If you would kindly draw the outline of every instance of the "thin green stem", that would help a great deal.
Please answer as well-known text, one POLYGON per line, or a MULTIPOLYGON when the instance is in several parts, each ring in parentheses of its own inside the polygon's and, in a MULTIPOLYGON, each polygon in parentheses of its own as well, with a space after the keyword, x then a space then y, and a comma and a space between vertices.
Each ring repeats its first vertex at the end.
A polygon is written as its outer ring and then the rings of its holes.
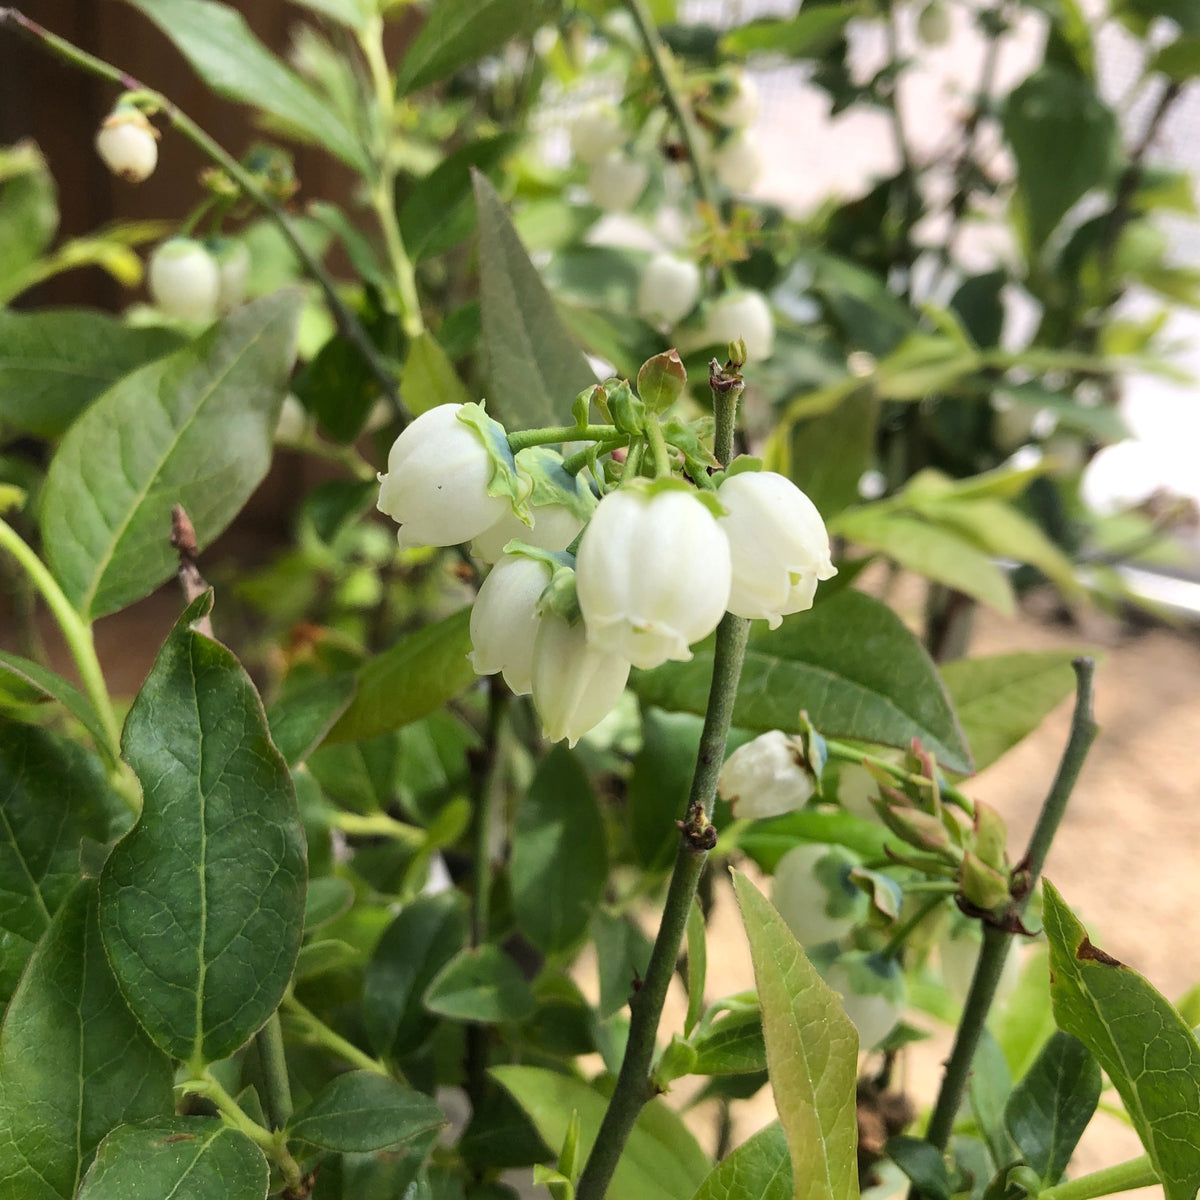
POLYGON ((593 451, 597 459, 627 445, 629 438, 625 435, 619 435, 615 437, 600 440, 592 447, 575 452, 563 460, 563 469, 569 474, 574 475, 589 465, 593 451))
POLYGON ((734 439, 738 404, 744 385, 736 374, 732 376, 717 368, 718 364, 713 360, 710 376, 714 416, 714 455, 722 466, 728 466, 734 454, 734 439))
POLYGON ((340 446, 324 441, 314 433, 293 441, 282 439, 276 443, 282 448, 306 454, 342 466, 356 478, 362 481, 374 481, 376 477, 376 470, 369 462, 365 460, 353 445, 340 446))
POLYGON ((421 848, 427 839, 425 833, 418 828, 399 821, 385 813, 379 813, 364 815, 347 812, 337 812, 331 816, 331 824, 350 836, 379 837, 387 837, 417 849, 421 848))
MULTIPOLYGON (((926 777, 909 771, 898 765, 880 757, 832 740, 826 740, 827 757, 861 766, 865 762, 887 773, 899 782, 912 784, 928 789, 933 783, 926 777)), ((939 795, 971 816, 974 812, 974 802, 957 787, 939 781, 939 795)))
MULTIPOLYGON (((1000 980, 1013 934, 995 925, 985 923, 983 943, 935 1105, 926 1133, 926 1140, 941 1151, 946 1148, 966 1089, 974 1055, 1000 980)), ((1057 772, 1032 833, 1028 849, 1019 867, 1027 873, 1027 891, 1015 907, 1018 916, 1024 911, 1098 728, 1092 714, 1094 659, 1082 657, 1073 661, 1077 682, 1076 703, 1068 740, 1057 772)), ((913 1199, 919 1194, 914 1187, 909 1194, 913 1199)))
POLYGON ((602 1200, 639 1113, 651 1096, 650 1071, 662 1009, 679 954, 691 906, 713 841, 710 820, 749 632, 749 621, 727 613, 717 630, 712 684, 689 796, 688 810, 661 920, 644 981, 630 1000, 631 1016, 628 1042, 616 1084, 576 1191, 577 1200, 602 1200))
POLYGON ((902 951, 909 937, 924 921, 928 916, 945 902, 946 894, 942 892, 930 896, 918 909, 897 927, 880 953, 886 959, 896 958, 902 951))
POLYGON ((516 431, 508 434, 508 442, 510 449, 514 452, 533 446, 573 441, 585 441, 602 442, 619 438, 622 445, 626 437, 613 425, 603 424, 589 425, 582 426, 564 426, 516 431))
POLYGON ((672 471, 670 455, 662 429, 657 419, 651 419, 648 423, 648 429, 649 443, 652 453, 656 477, 661 478, 671 477, 672 471))
POLYGON ((268 194, 254 177, 165 95, 147 86, 112 64, 88 53, 67 40, 49 31, 14 8, 2 8, 0 12, 0 25, 12 26, 46 50, 69 64, 99 77, 127 91, 139 92, 144 100, 164 116, 172 126, 235 181, 245 194, 272 219, 297 258, 320 288, 342 336, 354 346, 404 422, 411 419, 400 398, 396 375, 378 352, 360 321, 339 295, 336 284, 318 259, 304 243, 292 218, 278 201, 268 194))
POLYGON ((265 1086, 265 1104, 267 1116, 273 1130, 283 1129, 294 1112, 280 1018, 276 1011, 256 1036, 255 1041, 265 1086))
POLYGON ((1038 1200, 1089 1200, 1137 1188, 1160 1184, 1161 1180, 1151 1164, 1149 1157, 1144 1155, 1041 1190, 1038 1194, 1038 1200))
POLYGON ((397 1069, 392 1069, 366 1053, 332 1029, 289 993, 281 1003, 281 1009, 298 1037, 310 1044, 326 1050, 357 1068, 404 1081, 404 1075, 397 1069))

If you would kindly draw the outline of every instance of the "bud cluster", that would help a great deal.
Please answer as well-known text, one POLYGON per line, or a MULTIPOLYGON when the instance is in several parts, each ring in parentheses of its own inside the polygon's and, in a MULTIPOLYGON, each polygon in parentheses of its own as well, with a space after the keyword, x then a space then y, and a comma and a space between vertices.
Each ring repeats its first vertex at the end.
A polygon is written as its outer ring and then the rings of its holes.
POLYGON ((148 272, 149 290, 156 307, 167 316, 181 321, 207 323, 237 307, 245 297, 250 268, 249 252, 243 242, 235 238, 220 236, 201 241, 190 237, 177 236, 159 245, 151 255, 148 272))

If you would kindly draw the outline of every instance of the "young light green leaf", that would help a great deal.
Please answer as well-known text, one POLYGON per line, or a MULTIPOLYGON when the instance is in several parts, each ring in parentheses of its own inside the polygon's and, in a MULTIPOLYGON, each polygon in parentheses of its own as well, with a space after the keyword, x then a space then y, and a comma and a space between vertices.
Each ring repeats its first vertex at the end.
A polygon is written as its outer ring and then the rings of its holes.
POLYGON ((78 1200, 132 1200, 143 1197, 185 1197, 189 1200, 266 1200, 270 1169, 260 1149, 243 1134, 213 1117, 163 1117, 140 1125, 122 1124, 105 1138, 79 1192, 78 1200))
POLYGON ((497 49, 512 37, 531 33, 552 16, 556 6, 548 0, 440 0, 429 10, 425 25, 405 55, 399 70, 397 89, 400 94, 406 94, 446 77, 463 66, 497 49))
POLYGON ((311 11, 343 24, 361 34, 366 28, 368 16, 374 12, 376 7, 373 0, 291 0, 295 3, 311 11))
POLYGON ((487 944, 462 950, 440 970, 424 993, 424 1004, 430 1012, 455 1020, 487 1024, 522 1020, 531 1015, 536 1007, 536 1001, 516 962, 499 947, 487 944))
POLYGON ((745 877, 735 871, 734 886, 749 941, 762 1014, 769 1072, 781 1123, 790 1148, 795 1179, 804 1183, 803 1196, 810 1200, 857 1200, 859 1190, 855 1151, 857 1136, 855 1095, 858 1037, 836 994, 824 983, 775 909, 745 877))
POLYGON ((1069 1034, 1058 1032, 1047 1043, 1029 1071, 1012 1091, 1005 1108, 1005 1121, 1010 1135, 1026 1161, 1048 1187, 1060 1180, 1082 1135, 1096 1109, 1102 1090, 1101 1071, 1092 1055, 1081 1042, 1069 1034))
POLYGON ((819 56, 841 37, 845 24, 863 10, 856 2, 816 6, 797 13, 789 18, 752 21, 723 35, 720 45, 723 52, 736 57, 750 56, 759 53, 785 56, 796 60, 819 56))
POLYGON ((0 1195, 29 1200, 72 1200, 98 1144, 109 1131, 121 1123, 166 1115, 173 1111, 172 1064, 147 1038, 121 999, 101 943, 96 916, 96 883, 88 880, 66 900, 34 954, 8 1008, 0 1035, 0 1195))
POLYGON ((11 997, 30 954, 79 878, 80 845, 85 837, 102 842, 109 836, 110 811, 102 801, 107 796, 119 808, 119 801, 111 792, 100 763, 77 745, 46 730, 0 721, 0 893, 5 897, 0 909, 0 1007, 11 997))
POLYGON ((0 148, 0 304, 5 304, 27 286, 28 271, 50 245, 58 226, 59 216, 54 182, 43 156, 32 141, 26 140, 6 148, 0 148))
POLYGON ((41 525, 48 560, 69 599, 86 619, 115 611, 145 595, 175 572, 178 560, 170 539, 172 505, 182 503, 192 520, 201 550, 224 530, 265 475, 271 460, 273 435, 292 364, 301 299, 297 292, 282 292, 243 307, 180 350, 126 375, 88 409, 66 434, 52 462, 43 493, 41 525))
POLYGON ((546 955, 567 949, 583 936, 602 895, 608 872, 604 825, 587 777, 577 758, 559 745, 543 761, 518 810, 514 832, 510 873, 513 909, 518 927, 546 955))
POLYGON ((101 925, 105 947, 127 1002, 156 1044, 195 1070, 232 1053, 260 1028, 278 1005, 291 977, 303 930, 306 872, 305 842, 290 773, 268 735, 265 713, 251 681, 230 651, 195 627, 211 608, 211 591, 189 606, 166 641, 126 720, 123 753, 142 782, 144 799, 139 823, 115 846, 100 877, 101 925))
POLYGON ((530 426, 559 424, 567 420, 573 398, 595 380, 593 371, 559 317, 551 297, 521 243, 496 192, 484 176, 476 172, 474 180, 480 235, 481 300, 484 342, 487 351, 496 415, 510 431, 530 426))
POLYGON ((983 770, 1031 733, 1060 702, 1073 693, 1076 679, 1070 665, 1076 651, 1048 651, 1032 653, 1017 653, 954 661, 943 665, 941 674, 972 751, 976 770, 983 770))
POLYGON ((690 713, 665 712, 646 705, 642 715, 642 744, 634 761, 627 789, 625 808, 633 850, 639 864, 645 868, 662 871, 672 864, 679 842, 679 832, 674 822, 684 816, 703 723, 701 716, 690 713))
POLYGON ((1062 1030, 1078 1038, 1093 1054, 1119 1092, 1125 1108, 1162 1183, 1167 1200, 1194 1200, 1200 1181, 1200 1044, 1180 1015, 1143 977, 1093 945, 1084 928, 1049 881, 1044 884, 1044 928, 1050 944, 1051 993, 1055 1018, 1062 1030))
POLYGON ((773 1122, 750 1138, 717 1165, 701 1185, 693 1200, 794 1200, 792 1167, 787 1140, 780 1123, 773 1122))
POLYGON ((60 436, 96 397, 127 373, 178 348, 182 340, 177 333, 161 328, 134 328, 105 313, 79 309, 50 309, 29 313, 0 311, 0 419, 22 432, 45 438, 60 436))
POLYGON ((306 1106, 294 1115, 288 1126, 288 1135, 328 1150, 343 1152, 366 1152, 393 1147, 445 1124, 445 1117, 436 1104, 424 1094, 375 1072, 360 1070, 338 1075, 306 1106))
POLYGON ((686 932, 688 1004, 684 1027, 686 1036, 691 1035, 704 1009, 704 994, 707 972, 707 953, 706 928, 704 914, 697 899, 689 909, 686 932))
POLYGON ((692 1037, 692 1045, 696 1052, 696 1058, 692 1068, 693 1073, 703 1075, 721 1075, 748 1074, 760 1071, 767 1067, 767 1062, 761 1014, 758 1009, 742 1008, 719 1017, 710 1027, 692 1037))
POLYGON ((357 686, 356 678, 349 672, 335 675, 318 677, 288 691, 272 705, 267 714, 271 737, 290 767, 302 762, 315 750, 331 727, 349 705, 357 686))
POLYGON ((278 118, 304 140, 314 142, 360 173, 368 171, 368 159, 360 140, 321 96, 262 45, 235 8, 208 0, 127 0, 149 18, 175 44, 199 76, 221 97, 254 106, 278 118))
MULTIPOLYGON (((785 619, 780 628, 771 632, 760 624, 752 629, 733 719, 735 727, 800 733, 799 712, 805 708, 814 726, 828 736, 906 748, 916 735, 947 769, 967 773, 971 768, 970 752, 931 659, 914 636, 888 607, 854 589, 846 589, 808 611, 785 619)), ((669 663, 652 671, 634 672, 630 684, 644 702, 671 710, 704 713, 714 661, 710 643, 705 643, 688 663, 669 663)))
POLYGON ((325 739, 327 743, 361 741, 398 728, 429 715, 477 678, 468 658, 470 607, 466 607, 401 639, 383 653, 369 660, 359 673, 356 696, 325 739))
POLYGON ((636 985, 647 969, 652 945, 637 924, 626 918, 613 915, 602 909, 595 914, 592 925, 592 937, 596 947, 600 989, 599 1017, 603 1022, 625 1007, 636 985))
MULTIPOLYGON (((657 1099, 645 1105, 630 1135, 607 1192, 608 1200, 690 1200, 710 1171, 709 1161, 679 1117, 657 1099)), ((587 1161, 608 1101, 603 1094, 578 1078, 536 1067, 510 1065, 493 1068, 491 1075, 516 1099, 556 1157, 567 1135, 572 1113, 578 1113, 580 1128, 576 1161, 587 1161)))
POLYGON ((404 400, 410 412, 415 416, 441 404, 460 404, 473 402, 474 398, 462 383, 442 348, 428 331, 424 331, 411 341, 403 370, 402 381, 404 400))

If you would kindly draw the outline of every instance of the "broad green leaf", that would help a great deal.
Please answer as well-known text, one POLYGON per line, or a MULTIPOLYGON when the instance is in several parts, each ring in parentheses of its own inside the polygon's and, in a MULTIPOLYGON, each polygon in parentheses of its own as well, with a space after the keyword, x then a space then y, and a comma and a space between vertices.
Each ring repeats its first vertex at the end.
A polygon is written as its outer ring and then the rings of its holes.
POLYGON ((459 1021, 490 1023, 522 1020, 531 1015, 536 1006, 535 999, 517 963, 498 946, 487 944, 462 950, 439 971, 426 990, 423 998, 426 1008, 435 1014, 459 1021))
POLYGON ((1092 1053, 1116 1088, 1169 1200, 1193 1200, 1200 1185, 1200 1044, 1180 1015, 1142 976, 1092 945, 1084 928, 1048 880, 1043 889, 1045 931, 1050 944, 1051 993, 1055 1018, 1060 1028, 1078 1038, 1092 1053))
POLYGON ((960 660, 942 665, 941 674, 973 754, 976 771, 983 770, 1031 733, 1058 704, 1074 691, 1075 677, 1070 665, 1076 651, 1047 651, 998 655, 984 658, 960 660))
POLYGON ((69 309, 50 309, 28 314, 0 310, 0 420, 22 432, 41 437, 59 437, 85 408, 123 375, 178 348, 182 339, 174 332, 159 328, 132 328, 106 313, 69 309))
POLYGON ((1019 1081, 1024 1077, 1041 1049, 1056 1030, 1047 981, 1048 973, 1048 951, 1044 941, 1032 947, 1022 966, 1014 990, 1003 1005, 993 1009, 989 1024, 1008 1062, 1012 1078, 1019 1081))
POLYGON ((252 682, 229 650, 194 627, 211 609, 211 591, 189 606, 166 641, 126 720, 122 751, 143 785, 143 809, 136 826, 115 846, 101 874, 101 924, 105 947, 127 1002, 156 1044, 194 1069, 233 1053, 274 1013, 289 982, 303 931, 306 867, 304 836, 288 767, 269 738, 265 714, 252 682))
POLYGON ((109 749, 109 739, 99 718, 87 698, 65 679, 37 663, 14 654, 0 651, 0 687, 16 685, 22 690, 30 689, 46 699, 59 701, 90 734, 97 748, 108 762, 113 752, 109 749))
POLYGON ((195 1200, 266 1200, 270 1170, 262 1151, 242 1133, 227 1126, 219 1118, 195 1117, 165 1117, 139 1125, 123 1124, 105 1138, 79 1192, 78 1200, 158 1200, 164 1198, 195 1200))
POLYGON ((792 428, 788 442, 788 475, 809 497, 827 520, 859 501, 858 482, 874 460, 879 400, 867 390, 857 390, 828 413, 799 422, 792 428))
POLYGON ((267 712, 271 738, 290 767, 302 762, 315 750, 331 727, 348 706, 355 692, 357 684, 354 675, 343 673, 338 675, 317 677, 289 690, 267 712))
POLYGON ((401 61, 397 82, 398 93, 404 94, 434 83, 479 58, 496 50, 511 38, 531 33, 552 17, 558 6, 550 0, 440 0, 429 9, 425 24, 401 61))
POLYGON ((763 1070, 767 1064, 761 1013, 756 1009, 745 1008, 732 1011, 718 1018, 710 1027, 692 1038, 692 1045, 696 1052, 692 1073, 702 1075, 722 1075, 745 1074, 763 1070))
POLYGON ((851 3, 834 3, 807 8, 786 19, 770 19, 751 22, 724 35, 720 43, 723 53, 739 57, 761 54, 775 54, 797 59, 819 57, 840 38, 848 21, 863 12, 862 5, 851 3))
POLYGON ((306 894, 304 927, 307 934, 342 915, 352 907, 355 897, 354 887, 347 880, 334 876, 310 879, 306 894))
POLYGON ((879 858, 892 835, 881 824, 854 816, 847 812, 806 809, 772 818, 750 822, 737 833, 736 846, 747 854, 766 872, 773 873, 779 861, 786 852, 802 842, 816 842, 846 846, 865 859, 879 858))
POLYGON ((199 76, 218 94, 226 99, 252 105, 278 118, 305 140, 316 143, 362 174, 369 168, 366 153, 355 132, 345 125, 327 101, 261 44, 235 8, 208 0, 127 0, 149 18, 175 44, 199 76))
POLYGON ((882 552, 902 567, 958 590, 1006 615, 1014 611, 1013 592, 1005 574, 983 551, 951 530, 916 518, 870 506, 845 511, 830 522, 830 530, 865 548, 882 552))
MULTIPOLYGON (((651 1100, 642 1110, 626 1144, 607 1193, 608 1200, 690 1200, 710 1171, 709 1161, 680 1119, 659 1100, 651 1100)), ((606 1096, 580 1079, 535 1067, 510 1065, 493 1068, 491 1075, 516 1099, 556 1157, 562 1147, 573 1112, 579 1113, 580 1131, 576 1161, 587 1161, 607 1104, 606 1096)))
POLYGON ((1017 1154, 1009 1136, 1005 1120, 1005 1107, 1012 1089, 1012 1080, 1007 1061, 998 1043, 988 1030, 983 1029, 973 1060, 968 1087, 970 1108, 980 1135, 986 1144, 993 1162, 1000 1168, 1016 1160, 1017 1154))
POLYGON ((781 1123, 791 1151, 796 1200, 857 1200, 859 1189, 855 1153, 857 1138, 855 1097, 858 1039, 854 1026, 844 1012, 837 994, 824 983, 775 909, 745 877, 735 871, 734 886, 750 946, 762 1014, 769 1072, 781 1123))
POLYGON ((582 937, 600 900, 608 874, 604 825, 586 774, 576 757, 559 745, 543 760, 517 811, 510 870, 513 910, 517 925, 536 947, 548 955, 566 950, 582 937))
POLYGON ((552 299, 520 241, 495 190, 481 174, 475 174, 475 192, 479 219, 482 322, 491 382, 490 398, 495 398, 495 416, 511 430, 538 425, 556 425, 568 420, 574 396, 594 382, 593 371, 560 319, 552 299))
POLYGON ((444 1125, 445 1117, 436 1104, 424 1094, 377 1073, 360 1070, 339 1074, 307 1105, 295 1114, 288 1125, 288 1135, 323 1148, 343 1152, 364 1152, 390 1148, 444 1125))
POLYGON ((642 978, 648 966, 651 948, 648 938, 634 922, 601 910, 593 918, 592 937, 595 944, 600 987, 599 1015, 601 1020, 606 1020, 626 1006, 638 980, 642 978))
POLYGON ((298 374, 291 388, 307 410, 316 415, 321 427, 332 440, 344 444, 352 443, 360 434, 372 409, 380 394, 378 383, 359 350, 341 334, 334 334, 320 349, 315 356, 298 374))
POLYGON ((689 910, 686 929, 686 977, 688 1004, 684 1026, 685 1036, 691 1036, 704 1010, 704 995, 707 976, 707 933, 704 912, 699 903, 699 899, 695 897, 689 910))
POLYGON ((351 704, 327 736, 326 743, 366 740, 428 716, 477 678, 467 656, 470 650, 469 626, 470 608, 466 607, 439 621, 419 629, 372 659, 359 671, 357 692, 351 704))
POLYGON ((0 304, 5 303, 21 290, 28 270, 50 246, 57 228, 59 217, 54 183, 43 157, 33 142, 28 140, 0 150, 0 304))
POLYGON ((792 1168, 787 1140, 779 1123, 773 1122, 751 1137, 717 1165, 699 1188, 692 1200, 792 1200, 794 1194, 792 1168))
POLYGON ((697 714, 666 712, 647 706, 642 713, 643 743, 634 761, 627 790, 626 804, 632 847, 637 860, 646 869, 663 870, 671 865, 679 842, 679 831, 675 823, 684 817, 703 721, 697 714))
MULTIPOLYGON (((970 753, 931 660, 916 638, 887 606, 853 589, 846 589, 808 611, 787 618, 775 632, 758 623, 752 628, 732 723, 743 729, 800 732, 799 712, 805 709, 816 728, 828 736, 905 748, 916 735, 945 768, 960 772, 970 771, 970 753)), ((672 663, 648 672, 635 672, 630 684, 644 702, 670 710, 704 713, 712 671, 712 643, 704 643, 689 663, 672 663)))
POLYGON ((1027 1074, 1013 1090, 1006 1105, 1005 1119, 1009 1133, 1028 1165, 1035 1170, 1045 1185, 1052 1186, 1060 1180, 1082 1135, 1096 1109, 1102 1090, 1102 1076, 1094 1058, 1082 1043, 1069 1034, 1058 1032, 1047 1043, 1027 1074))
POLYGON ((942 1152, 930 1143, 916 1137, 900 1135, 890 1138, 885 1147, 891 1160, 915 1186, 917 1193, 929 1200, 950 1200, 955 1190, 950 1179, 945 1158, 942 1152))
POLYGON ((8 1008, 0 1035, 0 1195, 27 1200, 73 1200, 80 1180, 103 1136, 120 1123, 165 1115, 173 1112, 172 1063, 150 1042, 124 1004, 105 956, 97 924, 95 882, 82 883, 66 900, 34 954, 8 1008))
POLYGON ((224 530, 265 475, 271 460, 273 435, 292 364, 300 296, 286 291, 245 306, 178 351, 128 374, 90 406, 64 437, 50 467, 43 494, 41 525, 48 560, 69 599, 86 619, 104 615, 146 595, 175 572, 178 560, 170 539, 172 505, 182 503, 193 523, 201 550, 224 530))
POLYGON ((376 6, 373 0, 292 0, 292 2, 313 12, 342 24, 360 33, 364 31, 367 25, 368 17, 374 13, 376 6))
POLYGON ((400 740, 394 732, 360 742, 323 746, 310 757, 307 764, 309 770, 331 800, 340 806, 365 815, 384 811, 393 802, 400 755, 400 740))
POLYGON ((467 923, 463 898, 453 890, 436 895, 420 897, 404 906, 389 927, 384 932, 365 971, 363 991, 363 1023, 372 1045, 380 1055, 400 1057, 422 1045, 435 1023, 423 1007, 421 997, 443 966, 459 951, 466 937, 467 923))
POLYGON ((460 404, 472 402, 473 398, 458 376, 442 348, 428 331, 423 331, 410 344, 402 375, 403 398, 410 413, 415 416, 441 404, 460 404))
POLYGON ((0 897, 0 1008, 12 994, 28 958, 80 876, 80 845, 86 837, 103 843, 109 835, 110 806, 103 803, 106 797, 119 806, 98 760, 76 744, 43 729, 13 724, 0 719, 0 897))
POLYGON ((1003 115, 1003 127, 1017 162, 1019 196, 1023 204, 1030 238, 1034 246, 1040 248, 1068 210, 1091 189, 1102 185, 1109 179, 1118 131, 1114 115, 1085 78, 1063 67, 1046 65, 1029 77, 1008 96, 1003 115), (1070 147, 1070 154, 1063 154, 1063 147, 1070 147))

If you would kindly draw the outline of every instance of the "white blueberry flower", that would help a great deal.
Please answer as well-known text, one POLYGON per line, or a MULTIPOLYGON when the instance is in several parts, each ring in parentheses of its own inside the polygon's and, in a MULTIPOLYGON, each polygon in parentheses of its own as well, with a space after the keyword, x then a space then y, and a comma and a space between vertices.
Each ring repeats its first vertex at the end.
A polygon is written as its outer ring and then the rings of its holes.
POLYGON ((868 896, 849 879, 850 871, 861 864, 851 852, 840 846, 813 843, 799 845, 788 851, 776 865, 772 885, 772 901, 800 944, 809 947, 842 938, 867 916, 868 896))
POLYGON ((802 808, 814 793, 814 782, 796 740, 777 730, 762 734, 734 750, 723 765, 718 777, 718 794, 731 805, 735 818, 754 819, 775 816, 802 808))
POLYGON ((759 90, 754 80, 740 70, 729 81, 721 96, 709 101, 706 107, 708 115, 721 124, 730 128, 742 128, 752 123, 757 116, 760 108, 759 90))
POLYGON ((783 616, 812 608, 818 581, 832 578, 837 572, 831 561, 829 539, 825 524, 811 500, 787 478, 774 472, 743 471, 727 477, 718 490, 718 499, 727 511, 719 522, 729 541, 732 567, 732 584, 728 610, 745 618, 767 619, 771 628, 778 627, 783 616))
POLYGON ((726 610, 731 582, 730 554, 727 540, 711 511, 692 489, 661 481, 611 492, 602 499, 583 534, 575 566, 578 598, 590 642, 598 649, 617 654, 641 668, 652 668, 668 660, 688 661, 692 656, 689 646, 711 633, 726 610))
POLYGON ((774 342, 774 318, 765 297, 757 291, 745 290, 728 293, 717 299, 708 309, 705 315, 701 342, 705 345, 722 346, 740 339, 745 342, 748 363, 758 362, 770 357, 774 342))
POLYGON ((632 208, 645 189, 649 178, 649 170, 645 163, 630 157, 617 149, 599 158, 591 164, 587 185, 589 194, 596 205, 608 212, 625 212, 632 208))
POLYGON ((210 243, 209 249, 217 264, 219 276, 219 285, 217 305, 218 313, 225 314, 242 304, 245 298, 251 263, 248 248, 239 238, 221 237, 210 243))
POLYGON ((878 782, 865 767, 852 763, 843 763, 837 775, 836 794, 838 802, 845 811, 861 819, 878 820, 876 812, 871 802, 872 798, 880 795, 880 786, 878 782))
POLYGON ((540 620, 535 638, 532 669, 532 697, 547 739, 553 742, 566 738, 570 746, 602 720, 617 703, 623 693, 630 669, 630 662, 621 656, 600 650, 589 643, 587 631, 582 621, 572 625, 556 613, 548 611, 540 620))
POLYGON ((880 1043, 892 1030, 903 1015, 907 1006, 907 991, 902 970, 894 958, 885 958, 881 953, 852 950, 842 954, 824 971, 824 978, 829 987, 841 994, 843 1009, 859 1031, 860 1050, 866 1051, 880 1043))
POLYGON ((157 146, 158 132, 141 111, 132 105, 124 104, 117 107, 102 123, 95 139, 96 150, 110 171, 128 182, 140 183, 153 174, 157 164, 157 146))
POLYGON ((445 404, 425 411, 403 430, 390 449, 387 472, 379 476, 380 492, 377 507, 400 525, 397 536, 401 549, 424 545, 450 546, 471 540, 499 521, 512 507, 508 497, 488 494, 496 464, 478 428, 458 418, 467 405, 445 404))
POLYGON ((471 661, 476 672, 484 676, 501 672, 510 689, 518 696, 531 693, 535 639, 541 620, 536 610, 538 600, 550 581, 552 568, 546 561, 519 554, 509 554, 503 556, 484 581, 475 600, 470 619, 471 661))
POLYGON ((761 178, 765 168, 765 160, 757 138, 751 132, 743 130, 724 140, 713 153, 713 166, 716 176, 724 186, 736 193, 745 193, 751 191, 761 178))
POLYGON ((690 312, 699 298, 701 287, 701 273, 695 262, 663 252, 653 256, 642 273, 637 294, 637 308, 639 315, 652 322, 673 327, 690 312))
POLYGON ((626 139, 618 114, 611 106, 598 106, 583 112, 571 123, 568 134, 571 153, 579 161, 591 166, 622 146, 626 139))
POLYGON ((199 241, 185 237, 175 237, 159 245, 151 256, 148 273, 149 290, 156 306, 168 316, 196 322, 208 322, 216 317, 220 288, 220 277, 217 263, 199 241))

